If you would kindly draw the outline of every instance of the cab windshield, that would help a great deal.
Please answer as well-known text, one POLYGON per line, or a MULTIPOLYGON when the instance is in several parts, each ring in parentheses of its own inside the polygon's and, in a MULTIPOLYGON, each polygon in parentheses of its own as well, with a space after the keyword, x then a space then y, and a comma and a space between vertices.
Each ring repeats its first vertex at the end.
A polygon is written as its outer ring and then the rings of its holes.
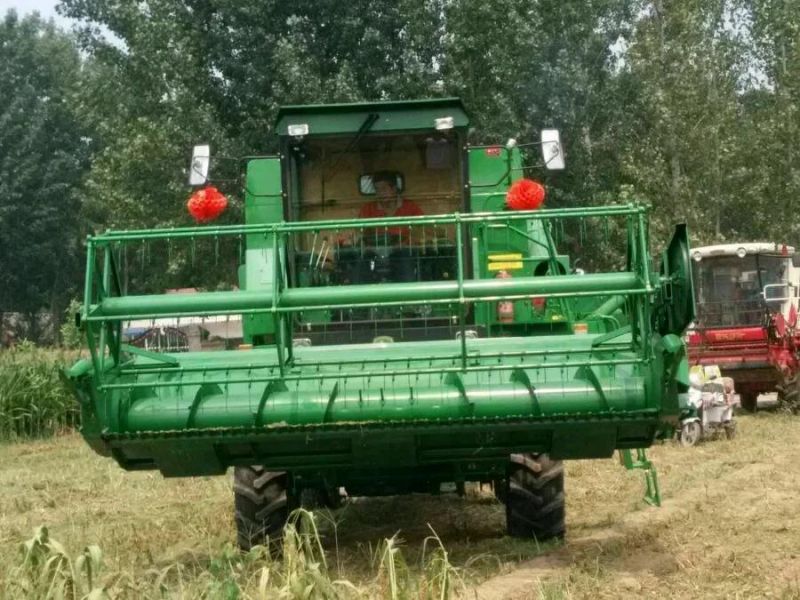
POLYGON ((697 320, 700 327, 728 327, 761 325, 766 311, 774 312, 780 309, 780 302, 765 302, 761 295, 764 285, 779 283, 783 280, 789 258, 782 256, 759 254, 754 254, 740 258, 736 256, 716 256, 706 257, 694 265, 693 271, 695 280, 697 320))
MULTIPOLYGON (((288 217, 295 222, 348 221, 356 225, 337 229, 312 230, 291 237, 288 247, 292 285, 298 287, 316 287, 446 281, 455 278, 458 269, 455 225, 359 225, 369 219, 448 215, 464 209, 462 158, 454 131, 309 138, 290 145, 288 150, 290 162, 288 217)), ((407 306, 368 307, 314 311, 298 315, 295 325, 295 338, 307 338, 315 343, 367 342, 381 338, 396 340, 427 339, 453 339, 459 328, 449 307, 438 305, 411 305, 407 306)))

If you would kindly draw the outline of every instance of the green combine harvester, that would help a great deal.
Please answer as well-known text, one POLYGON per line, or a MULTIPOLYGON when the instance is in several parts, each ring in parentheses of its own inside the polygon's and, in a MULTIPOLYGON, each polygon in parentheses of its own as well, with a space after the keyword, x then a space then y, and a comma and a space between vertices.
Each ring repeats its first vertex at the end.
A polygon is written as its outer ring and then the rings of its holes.
MULTIPOLYGON (((82 434, 93 449, 130 470, 157 469, 169 477, 220 475, 233 466, 236 523, 242 549, 278 537, 291 510, 308 500, 335 506, 343 497, 463 491, 465 482, 491 483, 507 510, 508 534, 544 540, 565 535, 563 459, 609 458, 620 449, 626 466, 646 468, 651 499, 658 500, 654 473, 642 450, 677 425, 680 395, 688 390, 688 372, 681 334, 694 315, 687 230, 680 226, 656 269, 649 253, 647 209, 637 205, 535 210, 542 199, 542 186, 524 178, 532 150, 544 156, 544 168, 564 168, 558 132, 544 129, 540 143, 469 146, 469 119, 459 99, 284 107, 278 116, 279 155, 244 158, 244 224, 110 232, 88 238, 85 296, 79 320, 91 354, 66 374, 82 408, 82 434), (165 259, 182 244, 238 243, 239 269, 230 268, 230 285, 193 293, 130 293, 124 272, 138 255, 165 259), (222 350, 160 353, 124 344, 123 331, 129 321, 178 324, 197 318, 241 322, 241 343, 222 350), (574 252, 582 253, 582 268, 575 267, 574 252)), ((197 186, 212 183, 208 147, 198 146, 192 161, 190 181, 197 186)))

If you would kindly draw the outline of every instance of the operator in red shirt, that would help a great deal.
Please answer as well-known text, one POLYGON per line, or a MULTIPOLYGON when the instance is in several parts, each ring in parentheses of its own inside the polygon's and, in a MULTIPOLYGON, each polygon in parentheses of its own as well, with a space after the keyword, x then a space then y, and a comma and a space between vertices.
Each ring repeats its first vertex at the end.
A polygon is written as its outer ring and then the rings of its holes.
MULTIPOLYGON (((412 216, 420 216, 424 214, 422 210, 415 202, 401 197, 398 193, 396 175, 391 172, 382 171, 374 174, 372 180, 377 199, 366 203, 359 210, 359 218, 405 217, 412 216)), ((364 233, 370 236, 374 235, 377 239, 377 243, 381 243, 380 237, 385 234, 399 240, 400 244, 410 244, 410 227, 395 226, 379 230, 370 230, 364 233)))
MULTIPOLYGON (((355 279, 362 283, 383 281, 405 282, 417 280, 417 253, 411 246, 411 227, 407 226, 364 228, 363 233, 363 241, 371 250, 366 251, 355 279), (377 259, 381 254, 388 263, 382 263, 377 259)), ((398 191, 396 173, 383 171, 373 174, 372 179, 377 199, 365 203, 359 210, 358 217, 364 219, 377 218, 419 216, 425 214, 415 202, 401 197, 398 191)))
POLYGON ((386 171, 373 173, 372 180, 377 199, 363 205, 358 213, 360 218, 375 218, 391 216, 401 217, 406 216, 417 216, 425 214, 415 202, 400 197, 397 187, 396 174, 386 171))

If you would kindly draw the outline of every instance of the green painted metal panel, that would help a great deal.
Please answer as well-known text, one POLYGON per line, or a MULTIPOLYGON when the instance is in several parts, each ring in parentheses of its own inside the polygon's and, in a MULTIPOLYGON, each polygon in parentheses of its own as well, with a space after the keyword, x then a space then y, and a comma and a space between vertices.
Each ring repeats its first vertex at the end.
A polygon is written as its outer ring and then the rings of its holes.
MULTIPOLYGON (((191 353, 173 355, 180 365, 163 366, 156 358, 141 357, 135 368, 127 368, 108 379, 101 394, 106 401, 85 407, 89 413, 111 406, 119 407, 100 419, 105 423, 103 431, 83 431, 98 446, 118 452, 118 460, 131 468, 159 468, 169 475, 216 472, 245 459, 302 473, 328 468, 352 468, 364 464, 359 448, 369 431, 386 437, 391 430, 406 436, 412 452, 408 465, 421 466, 430 461, 458 462, 484 459, 486 469, 496 468, 510 449, 550 450, 566 457, 606 456, 615 448, 649 444, 663 414, 658 412, 662 362, 643 362, 626 334, 608 344, 593 334, 468 340, 471 371, 459 368, 457 341, 308 348, 296 348, 294 366, 281 377, 273 352, 266 348, 235 352, 191 353), (498 434, 478 455, 469 441, 482 432, 498 434), (426 432, 444 426, 459 434, 425 442, 426 432), (169 455, 167 439, 180 443, 180 455, 169 455), (576 430, 591 423, 584 436, 576 436, 576 430), (498 433, 511 427, 507 438, 498 433), (533 436, 526 443, 519 436, 533 436)), ((380 452, 380 437, 371 447, 373 464, 395 464, 393 453, 380 452)))
MULTIPOLYGON (((276 157, 251 160, 247 163, 245 201, 245 218, 247 224, 257 224, 278 223, 283 221, 283 193, 281 181, 281 166, 280 159, 276 157)), ((275 265, 273 234, 251 234, 246 237, 244 289, 248 291, 262 290, 272 293, 275 265)), ((243 329, 244 341, 251 344, 275 333, 274 319, 270 315, 256 314, 245 314, 243 318, 243 329)))
MULTIPOLYGON (((476 277, 491 278, 498 276, 498 271, 490 269, 493 256, 508 256, 519 255, 520 261, 511 259, 500 262, 509 266, 503 269, 513 277, 528 277, 540 273, 540 264, 550 262, 548 241, 542 221, 527 219, 512 219, 503 227, 494 227, 477 224, 472 226, 471 235, 474 241, 473 263, 476 277)), ((470 148, 469 153, 469 177, 471 208, 475 211, 499 211, 505 209, 506 194, 512 183, 523 176, 522 158, 519 148, 515 147, 511 149, 498 145, 494 146, 470 148)), ((513 303, 513 321, 517 324, 552 323, 564 320, 565 310, 560 306, 554 311, 538 312, 527 299, 513 303)), ((476 308, 476 322, 489 327, 500 325, 496 305, 484 304, 476 308)), ((568 257, 556 255, 555 260, 566 274, 569 269, 568 257)))
POLYGON ((502 145, 470 148, 468 153, 469 163, 469 181, 472 212, 494 211, 503 210, 506 191, 513 181, 521 177, 521 155, 517 148, 510 150, 502 145))
POLYGON ((460 100, 455 98, 445 98, 419 101, 290 106, 282 107, 277 115, 276 130, 279 135, 288 136, 288 126, 294 124, 307 124, 310 136, 323 135, 356 134, 372 114, 378 116, 369 129, 369 133, 395 133, 407 131, 417 131, 434 130, 435 119, 452 116, 455 128, 466 128, 469 124, 469 120, 460 100))
POLYGON ((670 304, 668 310, 664 312, 659 328, 662 333, 673 331, 683 331, 694 319, 696 314, 695 305, 694 283, 691 274, 692 262, 690 256, 688 228, 685 224, 676 226, 672 239, 662 256, 661 275, 670 278, 666 288, 668 295, 676 300, 670 304))

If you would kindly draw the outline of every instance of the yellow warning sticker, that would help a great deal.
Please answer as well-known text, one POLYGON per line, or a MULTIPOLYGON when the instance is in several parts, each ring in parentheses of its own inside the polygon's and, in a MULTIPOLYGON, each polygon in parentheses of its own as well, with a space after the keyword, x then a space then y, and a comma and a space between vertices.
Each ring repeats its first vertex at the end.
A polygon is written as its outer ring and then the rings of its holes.
POLYGON ((522 254, 520 253, 506 253, 504 254, 499 254, 489 255, 488 260, 488 271, 514 270, 523 269, 522 254))
POLYGON ((488 271, 515 270, 522 269, 523 265, 523 262, 490 262, 488 265, 488 271))
POLYGON ((489 261, 510 261, 521 260, 523 256, 521 253, 507 253, 503 254, 493 254, 488 257, 489 261))

